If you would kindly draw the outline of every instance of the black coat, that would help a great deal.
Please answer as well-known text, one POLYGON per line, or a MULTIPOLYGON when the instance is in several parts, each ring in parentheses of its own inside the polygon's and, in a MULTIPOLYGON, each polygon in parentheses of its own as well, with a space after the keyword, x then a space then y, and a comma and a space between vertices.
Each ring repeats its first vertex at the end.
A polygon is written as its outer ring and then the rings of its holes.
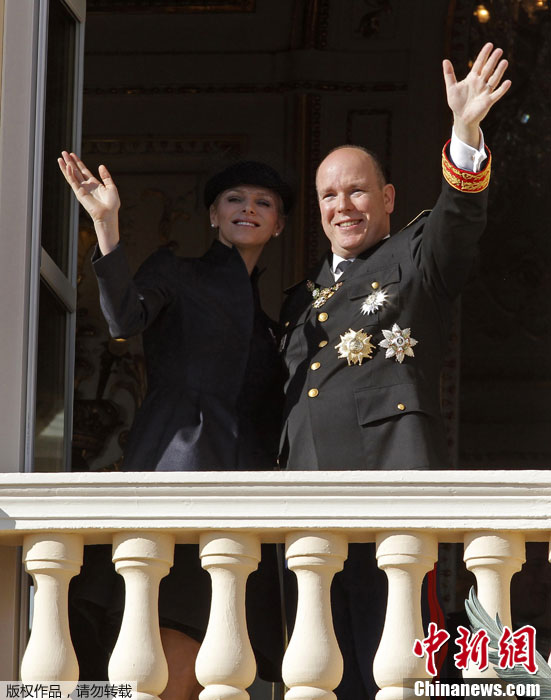
POLYGON ((275 467, 281 415, 281 370, 272 323, 260 308, 256 272, 249 278, 245 265, 237 250, 215 241, 208 252, 199 259, 179 258, 164 248, 147 259, 133 280, 121 244, 108 255, 94 258, 94 268, 99 282, 101 306, 113 337, 127 337, 143 332, 148 388, 143 405, 137 412, 125 452, 124 469, 132 471, 270 469, 275 467))
MULTIPOLYGON (((458 191, 444 181, 442 192, 432 212, 423 214, 404 229, 359 256, 338 280, 343 283, 322 306, 314 309, 312 293, 304 281, 293 288, 282 310, 283 333, 282 348, 289 375, 286 387, 285 423, 282 439, 282 458, 289 469, 431 469, 447 467, 448 461, 440 403, 440 374, 446 352, 454 301, 466 281, 486 219, 487 190, 477 193, 458 191), (371 358, 350 366, 345 358, 340 358, 336 347, 349 330, 366 332, 375 348, 371 358), (405 356, 402 363, 386 356, 386 349, 378 345, 384 339, 383 330, 390 331, 395 323, 401 330, 409 328, 417 344, 411 347, 415 357, 405 356), (387 293, 379 309, 371 313, 362 313, 362 304, 376 289, 387 293), (317 390, 317 396, 308 396, 312 388, 317 390)), ((335 284, 327 256, 308 278, 318 287, 327 288, 335 284)))
MULTIPOLYGON (((215 241, 209 251, 200 259, 182 259, 163 249, 146 260, 133 280, 122 245, 104 257, 95 254, 93 261, 99 285, 101 306, 113 337, 127 337, 143 332, 148 384, 147 395, 135 419, 125 453, 125 470, 203 470, 272 469, 276 466, 283 394, 281 364, 272 323, 260 308, 256 270, 250 277, 238 251, 215 241)), ((86 547, 84 571, 71 584, 72 632, 85 680, 104 677, 108 656, 117 633, 124 602, 121 580, 112 570, 110 547, 86 547)), ((247 581, 247 609, 248 625, 260 675, 267 680, 280 680, 283 645, 278 570, 274 545, 262 545, 262 561, 247 581)), ((161 626, 177 629, 201 641, 206 630, 210 607, 210 576, 201 568, 197 545, 176 545, 173 569, 160 585, 159 612, 161 626)))

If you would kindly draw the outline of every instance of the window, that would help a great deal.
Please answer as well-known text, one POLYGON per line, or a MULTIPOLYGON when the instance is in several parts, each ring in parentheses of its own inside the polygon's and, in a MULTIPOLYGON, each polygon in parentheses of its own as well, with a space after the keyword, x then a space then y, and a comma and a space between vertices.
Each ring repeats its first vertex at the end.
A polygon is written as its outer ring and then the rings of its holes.
POLYGON ((74 356, 74 337, 76 302, 76 243, 77 205, 59 171, 57 159, 62 149, 77 150, 80 138, 83 32, 85 0, 41 0, 38 43, 36 146, 34 168, 33 257, 31 275, 31 311, 29 335, 30 348, 34 337, 35 353, 30 352, 28 411, 28 437, 26 452, 26 471, 56 471, 69 469, 72 414, 72 391, 74 356))

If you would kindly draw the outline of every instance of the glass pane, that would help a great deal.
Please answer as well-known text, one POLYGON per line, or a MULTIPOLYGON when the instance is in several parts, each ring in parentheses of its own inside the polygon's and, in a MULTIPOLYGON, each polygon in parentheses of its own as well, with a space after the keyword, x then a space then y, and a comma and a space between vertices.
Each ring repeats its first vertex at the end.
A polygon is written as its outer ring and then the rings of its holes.
POLYGON ((45 284, 41 281, 40 296, 38 341, 37 352, 36 424, 35 429, 35 450, 34 471, 58 471, 64 469, 65 455, 65 380, 66 334, 67 315, 45 284))
POLYGON ((61 175, 56 161, 62 149, 72 150, 74 91, 76 22, 60 0, 50 0, 48 26, 48 38, 43 178, 42 223, 42 244, 54 261, 64 273, 68 273, 69 256, 71 192, 61 175))

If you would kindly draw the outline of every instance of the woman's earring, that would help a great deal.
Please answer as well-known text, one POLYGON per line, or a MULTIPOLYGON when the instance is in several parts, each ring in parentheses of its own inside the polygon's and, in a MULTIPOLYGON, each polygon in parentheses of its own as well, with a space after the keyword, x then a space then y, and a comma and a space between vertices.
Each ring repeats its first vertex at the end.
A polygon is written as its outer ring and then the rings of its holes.
POLYGON ((277 237, 280 235, 280 232, 275 232, 274 236, 277 237))
POLYGON ((210 224, 211 228, 216 228, 215 224, 212 223, 210 224))

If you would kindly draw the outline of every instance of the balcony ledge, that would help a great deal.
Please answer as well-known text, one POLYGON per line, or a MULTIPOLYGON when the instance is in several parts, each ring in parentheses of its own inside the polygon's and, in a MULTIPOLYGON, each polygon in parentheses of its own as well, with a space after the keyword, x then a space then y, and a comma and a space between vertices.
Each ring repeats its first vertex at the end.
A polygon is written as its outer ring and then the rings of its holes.
POLYGON ((0 474, 0 544, 20 544, 25 533, 62 531, 81 532, 87 543, 110 542, 113 531, 175 531, 177 542, 197 542, 200 532, 212 530, 246 530, 260 535, 262 541, 280 541, 284 533, 294 530, 315 529, 346 531, 349 541, 373 541, 377 531, 394 529, 436 532, 440 541, 459 541, 465 532, 474 530, 523 531, 530 540, 545 540, 551 525, 551 473, 545 470, 499 471, 403 471, 383 472, 356 471, 260 472, 187 472, 0 474))

